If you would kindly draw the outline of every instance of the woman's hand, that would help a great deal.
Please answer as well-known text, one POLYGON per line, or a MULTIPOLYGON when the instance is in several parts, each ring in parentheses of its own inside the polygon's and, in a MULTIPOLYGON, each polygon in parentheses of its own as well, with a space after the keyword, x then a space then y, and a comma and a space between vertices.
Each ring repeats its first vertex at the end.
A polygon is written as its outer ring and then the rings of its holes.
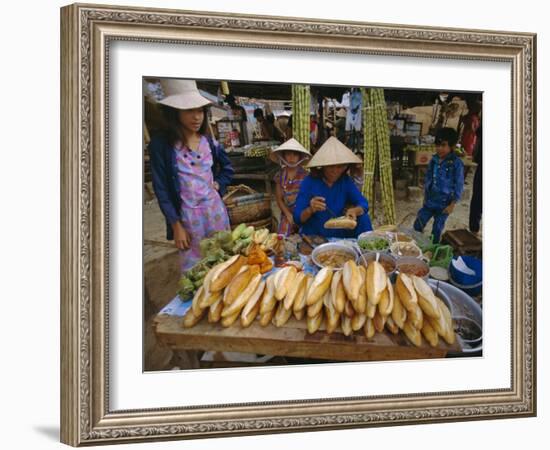
POLYGON ((324 197, 316 196, 311 199, 310 203, 310 207, 313 213, 323 211, 327 210, 326 209, 326 205, 324 197))
POLYGON ((220 187, 219 183, 215 181, 214 180, 213 185, 214 189, 217 191, 219 191, 220 187))
POLYGON ((354 208, 349 208, 346 212, 345 216, 355 221, 357 220, 357 216, 364 214, 363 208, 361 207, 352 207, 354 208))
POLYGON ((172 225, 174 236, 174 241, 177 248, 181 250, 186 250, 190 248, 191 242, 191 237, 180 221, 179 221, 172 225))

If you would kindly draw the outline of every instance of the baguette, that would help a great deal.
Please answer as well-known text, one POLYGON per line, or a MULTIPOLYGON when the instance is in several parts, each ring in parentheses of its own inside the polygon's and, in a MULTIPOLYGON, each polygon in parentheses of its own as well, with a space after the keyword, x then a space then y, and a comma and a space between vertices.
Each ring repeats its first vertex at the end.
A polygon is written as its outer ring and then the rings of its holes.
POLYGON ((353 332, 351 324, 351 318, 345 315, 344 314, 341 318, 341 327, 344 335, 346 336, 350 336, 353 332))
POLYGON ((299 311, 305 311, 306 305, 307 294, 310 287, 313 282, 313 277, 309 275, 305 275, 305 284, 297 295, 297 296, 293 303, 293 310, 295 314, 299 311))
POLYGON ((198 290, 196 291, 192 301, 192 305, 191 307, 195 316, 198 316, 203 309, 205 308, 200 305, 204 302, 203 301, 205 295, 205 291, 204 286, 200 286, 198 290))
POLYGON ((250 266, 244 264, 234 278, 230 282, 224 290, 223 299, 224 304, 229 305, 235 300, 242 291, 248 285, 250 281, 253 276, 253 272, 250 266))
POLYGON ((429 320, 425 320, 423 324, 423 326, 421 330, 422 334, 428 342, 432 347, 436 347, 438 345, 439 341, 439 337, 437 332, 431 325, 429 320))
POLYGON ((247 262, 247 258, 239 255, 235 255, 225 262, 221 264, 222 268, 217 271, 212 278, 208 287, 209 292, 215 292, 223 290, 226 287, 239 271, 242 266, 247 262))
POLYGON ((222 291, 214 292, 210 292, 205 289, 205 291, 199 306, 201 308, 206 308, 218 302, 218 300, 222 299, 222 291))
POLYGON ((359 296, 359 292, 361 285, 361 276, 358 268, 356 264, 353 260, 348 260, 344 265, 342 272, 342 279, 343 285, 347 298, 353 302, 357 302, 359 296))
POLYGON ((389 316, 394 308, 394 292, 392 284, 388 280, 386 288, 383 292, 381 298, 380 302, 378 306, 380 311, 380 314, 384 316, 389 316))
POLYGON ((414 310, 417 305, 418 301, 417 295, 412 281, 410 277, 404 273, 400 273, 397 278, 396 285, 396 290, 400 298, 402 304, 408 312, 409 311, 414 310))
POLYGON ((340 313, 342 313, 345 307, 346 297, 344 287, 342 280, 342 271, 338 271, 333 274, 331 282, 331 295, 332 303, 335 309, 340 313))
POLYGON ((356 312, 363 315, 366 311, 367 305, 367 291, 366 284, 367 272, 365 267, 362 265, 359 266, 360 282, 360 286, 359 293, 357 301, 353 305, 356 312))
POLYGON ((451 314, 446 304, 438 297, 435 298, 438 304, 440 312, 443 317, 445 324, 445 334, 441 335, 447 344, 452 345, 455 343, 456 338, 451 314))
POLYGON ((401 329, 403 328, 404 324, 407 319, 407 310, 403 306, 400 299, 396 289, 394 293, 394 306, 391 315, 393 320, 397 326, 401 329))
POLYGON ((241 325, 244 329, 250 326, 256 318, 259 312, 260 308, 260 303, 261 302, 257 301, 252 308, 248 311, 245 310, 247 309, 243 309, 240 320, 241 321, 241 325))
POLYGON ((260 312, 261 315, 265 314, 275 308, 276 303, 274 283, 274 279, 275 275, 272 275, 267 278, 266 283, 266 287, 261 301, 260 312))
POLYGON ((274 319, 274 323, 276 327, 282 327, 289 319, 292 313, 292 310, 287 310, 282 302, 280 302, 277 308, 274 319))
POLYGON ((364 328, 364 334, 367 339, 370 340, 374 337, 375 333, 374 323, 372 318, 368 317, 365 323, 364 328))
POLYGON ((246 303, 243 309, 243 316, 246 316, 255 308, 256 304, 260 305, 260 300, 265 289, 266 281, 261 279, 260 275, 260 281, 255 291, 250 297, 246 303))
POLYGON ((354 317, 355 313, 355 310, 351 301, 349 300, 345 302, 345 305, 343 313, 348 317, 350 318, 354 317))
POLYGON ((322 310, 324 303, 323 299, 318 299, 317 303, 307 306, 307 316, 310 317, 314 317, 318 315, 322 310))
POLYGON ((363 327, 367 319, 367 318, 366 314, 355 314, 352 319, 351 326, 352 324, 352 329, 353 331, 357 331, 363 327))
POLYGON ((378 305, 383 291, 386 288, 387 278, 385 271, 382 265, 375 261, 373 261, 368 264, 367 271, 367 297, 369 302, 374 305, 378 305))
POLYGON ((195 314, 192 307, 188 309, 188 310, 184 316, 182 322, 183 327, 185 328, 189 328, 194 326, 201 320, 205 313, 206 309, 200 309, 198 314, 195 314))
POLYGON ((276 311, 276 308, 273 308, 265 313, 260 315, 260 324, 263 328, 264 327, 271 323, 276 311))
POLYGON ((435 296, 431 288, 424 279, 414 275, 410 278, 412 278, 413 284, 418 296, 418 303, 426 315, 435 319, 439 318, 440 313, 435 296))
POLYGON ((286 295, 283 302, 285 309, 289 310, 293 309, 293 305, 300 295, 303 295, 303 291, 307 284, 307 280, 306 276, 304 272, 299 272, 293 279, 286 289, 286 295))
POLYGON ((222 317, 230 316, 241 311, 248 301, 253 295, 262 295, 257 293, 257 289, 260 285, 261 279, 261 274, 258 273, 252 277, 249 283, 234 301, 226 308, 222 312, 222 317))
POLYGON ((422 310, 418 304, 416 304, 412 310, 407 312, 408 321, 410 325, 419 330, 421 330, 423 325, 424 319, 424 315, 422 310))
POLYGON ((386 327, 391 333, 395 335, 398 334, 399 330, 399 328, 395 322, 393 320, 391 316, 388 316, 387 319, 386 323, 386 327))
POLYGON ((237 319, 238 319, 240 315, 240 310, 235 313, 224 317, 223 313, 227 308, 227 306, 224 306, 222 313, 221 325, 226 328, 229 327, 234 324, 237 319))
POLYGON ((208 316, 208 322, 211 323, 218 323, 221 317, 221 312, 224 306, 222 299, 220 295, 220 299, 209 307, 208 316))
POLYGON ((317 302, 325 293, 331 285, 333 274, 332 268, 326 267, 319 271, 315 277, 313 282, 309 290, 306 302, 308 306, 313 304, 317 302))
POLYGON ((279 271, 280 273, 276 275, 275 282, 275 296, 278 301, 282 301, 286 296, 289 290, 292 286, 292 284, 297 274, 297 269, 293 266, 288 266, 283 268, 279 271))
POLYGON ((420 331, 415 327, 411 324, 412 323, 408 321, 404 323, 403 331, 404 333, 410 342, 414 344, 415 346, 420 347, 422 344, 422 339, 420 331))
POLYGON ((375 315, 373 319, 373 324, 376 331, 380 333, 383 332, 387 320, 387 316, 385 316, 381 315, 379 310, 377 310, 375 315))
POLYGON ((316 332, 319 328, 322 322, 322 320, 323 316, 321 312, 317 315, 312 317, 307 316, 307 330, 309 334, 312 334, 316 332))
POLYGON ((330 219, 325 222, 324 228, 329 229, 355 229, 357 225, 356 221, 348 217, 344 216, 339 217, 330 219))

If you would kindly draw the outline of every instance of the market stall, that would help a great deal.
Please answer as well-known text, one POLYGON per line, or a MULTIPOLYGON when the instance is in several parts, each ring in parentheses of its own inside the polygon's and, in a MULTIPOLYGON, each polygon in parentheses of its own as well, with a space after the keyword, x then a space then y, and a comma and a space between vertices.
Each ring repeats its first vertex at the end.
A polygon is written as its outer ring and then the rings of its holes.
POLYGON ((341 361, 395 360, 481 354, 481 308, 472 298, 450 283, 431 278, 430 264, 450 265, 450 255, 446 252, 445 261, 436 258, 437 248, 414 233, 390 228, 362 234, 358 239, 330 240, 319 237, 294 235, 285 240, 266 229, 255 229, 241 225, 230 233, 219 233, 203 245, 205 257, 194 270, 182 277, 180 294, 157 315, 154 327, 157 339, 174 350, 194 350, 250 353, 341 361))

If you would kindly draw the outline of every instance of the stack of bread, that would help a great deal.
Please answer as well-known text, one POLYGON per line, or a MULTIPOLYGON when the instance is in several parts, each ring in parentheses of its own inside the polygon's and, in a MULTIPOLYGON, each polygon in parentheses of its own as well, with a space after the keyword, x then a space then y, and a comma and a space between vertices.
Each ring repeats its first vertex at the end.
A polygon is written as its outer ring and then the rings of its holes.
POLYGON ((314 333, 323 327, 328 334, 339 331, 348 336, 362 329, 367 339, 373 339, 376 333, 382 333, 386 329, 393 334, 398 334, 401 329, 410 342, 417 346, 422 346, 422 335, 431 346, 438 346, 440 337, 449 344, 454 344, 455 337, 451 314, 444 302, 434 294, 431 288, 424 279, 399 273, 394 287, 380 263, 373 261, 367 267, 359 266, 353 261, 348 261, 340 271, 326 267, 313 276, 300 270, 293 264, 263 276, 265 261, 257 262, 258 251, 253 251, 249 257, 237 255, 211 269, 193 299, 192 306, 183 319, 183 327, 195 326, 208 311, 208 321, 227 327, 232 325, 240 318, 241 327, 249 327, 257 317, 261 326, 266 326, 271 323, 278 328, 284 326, 292 316, 298 321, 305 320, 308 333, 314 333))

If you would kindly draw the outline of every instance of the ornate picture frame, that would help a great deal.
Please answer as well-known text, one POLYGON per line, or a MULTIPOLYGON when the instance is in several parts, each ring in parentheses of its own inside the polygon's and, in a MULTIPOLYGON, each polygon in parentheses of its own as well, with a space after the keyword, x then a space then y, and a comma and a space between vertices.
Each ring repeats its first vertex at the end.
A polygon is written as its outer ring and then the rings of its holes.
POLYGON ((536 116, 536 38, 535 34, 362 23, 189 11, 179 11, 76 4, 61 9, 61 243, 61 358, 61 441, 74 446, 170 439, 184 439, 264 433, 308 431, 360 427, 535 416, 536 412, 536 116), (511 384, 509 388, 364 397, 300 400, 116 411, 110 407, 109 364, 109 147, 109 49, 114 41, 149 42, 283 50, 506 62, 511 65, 512 131, 511 238, 511 384))

